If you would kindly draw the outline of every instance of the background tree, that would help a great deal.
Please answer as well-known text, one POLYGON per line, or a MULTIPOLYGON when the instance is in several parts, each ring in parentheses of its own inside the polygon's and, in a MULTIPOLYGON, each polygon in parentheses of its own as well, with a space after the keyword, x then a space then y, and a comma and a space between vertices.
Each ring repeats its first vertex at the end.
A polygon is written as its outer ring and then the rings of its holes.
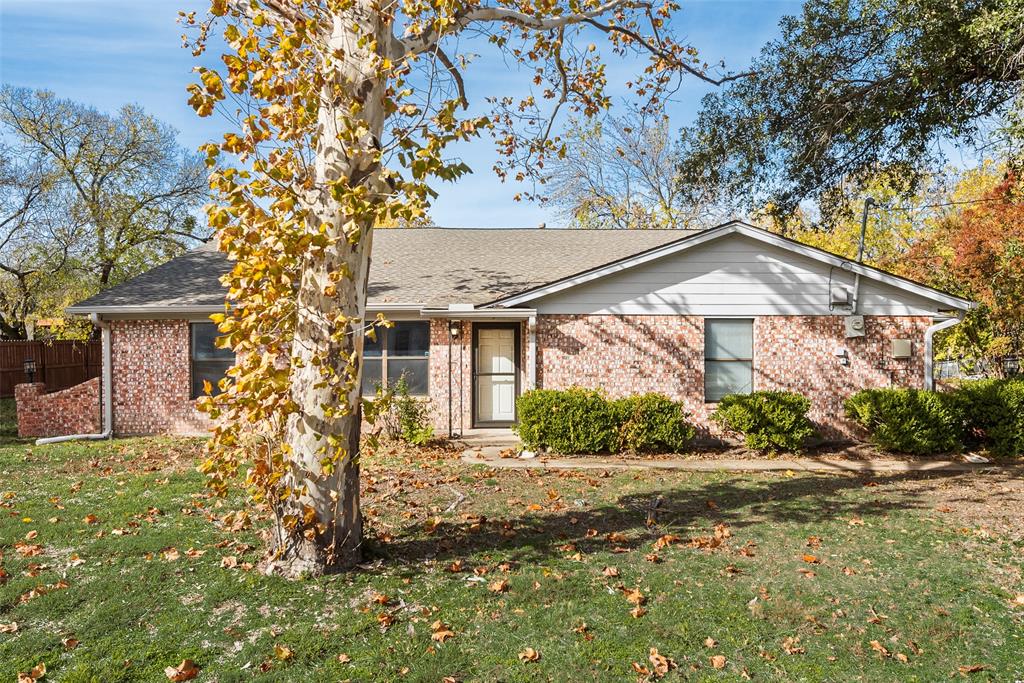
POLYGON ((53 286, 54 278, 67 264, 73 231, 63 230, 56 214, 55 177, 38 156, 20 156, 19 151, 0 147, 0 337, 25 338, 26 322, 38 309, 43 290, 53 286))
MULTIPOLYGON (((995 375, 1003 375, 1005 358, 1024 356, 1024 189, 1017 174, 1011 171, 992 183, 982 198, 938 220, 932 233, 913 248, 908 255, 908 273, 977 301, 980 306, 966 315, 965 320, 941 340, 941 350, 946 357, 964 359, 972 366, 977 360, 985 361, 981 368, 995 375)), ((975 186, 978 178, 971 178, 966 181, 975 186)))
POLYGON ((218 203, 208 214, 222 247, 237 264, 228 278, 228 310, 219 319, 224 343, 236 349, 239 359, 223 392, 206 405, 219 421, 205 466, 214 487, 225 491, 233 475, 244 470, 252 492, 275 511, 278 521, 269 568, 292 574, 351 565, 361 557, 362 521, 359 505, 360 379, 366 308, 367 281, 374 225, 414 221, 427 210, 433 180, 455 180, 470 169, 446 156, 448 146, 489 130, 502 154, 498 174, 537 177, 547 159, 565 151, 554 126, 559 112, 591 119, 610 105, 602 53, 592 40, 605 37, 605 52, 620 60, 638 60, 638 74, 629 84, 648 112, 662 105, 662 99, 684 73, 712 80, 692 49, 672 38, 667 21, 677 5, 636 0, 575 0, 538 3, 419 0, 383 4, 366 0, 212 0, 209 17, 182 16, 197 31, 192 46, 198 56, 215 28, 226 43, 222 69, 198 68, 199 82, 191 85, 191 105, 204 117, 218 110, 238 123, 219 143, 206 146, 218 203), (497 97, 488 116, 469 113, 463 76, 476 48, 517 62, 536 89, 523 98, 497 97))
POLYGON ((849 180, 861 182, 878 169, 897 165, 905 169, 910 180, 918 180, 941 156, 940 141, 983 146, 995 140, 1020 141, 1018 120, 1024 47, 1024 0, 807 0, 800 16, 783 19, 781 37, 767 45, 751 67, 752 75, 706 97, 697 121, 687 135, 683 178, 705 178, 729 196, 744 196, 753 207, 769 202, 785 215, 801 203, 849 180))
POLYGON ((0 88, 0 127, 4 144, 0 151, 0 335, 23 339, 27 320, 45 317, 61 321, 57 334, 76 337, 90 334, 87 326, 73 325, 63 319, 64 307, 142 272, 192 246, 210 233, 208 228, 198 225, 194 213, 207 196, 205 168, 199 155, 186 153, 177 145, 174 130, 131 105, 112 117, 46 92, 7 87, 0 88))
POLYGON ((209 234, 191 215, 207 197, 205 169, 200 155, 186 152, 177 143, 175 130, 135 106, 127 104, 112 116, 71 101, 57 98, 53 93, 5 86, 0 91, 0 122, 22 150, 51 168, 60 193, 65 193, 66 223, 81 226, 76 248, 77 267, 84 271, 98 289, 126 280, 157 263, 181 252, 209 234))
POLYGON ((550 160, 546 165, 540 192, 531 196, 543 204, 549 204, 557 208, 559 217, 573 227, 631 229, 656 228, 675 228, 686 229, 709 227, 729 217, 729 210, 718 202, 713 188, 684 183, 678 168, 680 145, 666 115, 634 111, 622 116, 608 116, 599 121, 573 120, 563 136, 565 153, 550 160))

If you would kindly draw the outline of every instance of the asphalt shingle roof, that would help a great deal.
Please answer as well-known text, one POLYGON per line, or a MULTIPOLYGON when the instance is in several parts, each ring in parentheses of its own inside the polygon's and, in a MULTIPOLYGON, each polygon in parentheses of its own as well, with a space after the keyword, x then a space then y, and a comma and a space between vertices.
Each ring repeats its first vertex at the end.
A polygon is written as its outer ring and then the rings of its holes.
MULTIPOLYGON (((379 229, 374 234, 369 293, 370 304, 408 303, 445 308, 450 302, 482 304, 607 264, 691 235, 695 231, 669 230, 614 231, 609 230, 416 228, 412 229, 379 229)), ((110 288, 70 308, 71 312, 79 313, 123 307, 183 308, 222 305, 224 292, 218 278, 229 270, 229 261, 211 244, 205 244, 118 286, 110 288)))

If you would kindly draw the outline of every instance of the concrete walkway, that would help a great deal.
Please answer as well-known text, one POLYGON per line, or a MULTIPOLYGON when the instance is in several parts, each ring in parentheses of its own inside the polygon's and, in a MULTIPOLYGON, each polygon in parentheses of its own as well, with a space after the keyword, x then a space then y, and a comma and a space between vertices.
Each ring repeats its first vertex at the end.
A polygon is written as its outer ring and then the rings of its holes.
POLYGON ((699 460, 669 459, 648 460, 580 457, 562 458, 540 456, 533 458, 503 458, 499 455, 504 449, 500 447, 480 447, 464 451, 461 456, 462 462, 504 469, 525 469, 630 470, 666 470, 708 472, 792 471, 834 473, 968 472, 991 470, 1022 469, 1021 465, 1004 466, 994 463, 975 464, 950 460, 893 460, 889 459, 859 460, 816 458, 770 459, 759 460, 733 459, 699 460))

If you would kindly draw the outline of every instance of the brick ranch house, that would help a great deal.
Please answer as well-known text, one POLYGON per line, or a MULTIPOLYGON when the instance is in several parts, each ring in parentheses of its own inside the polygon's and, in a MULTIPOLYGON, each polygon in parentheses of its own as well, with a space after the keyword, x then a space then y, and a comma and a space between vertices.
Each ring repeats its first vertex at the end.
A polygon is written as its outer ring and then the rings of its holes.
MULTIPOLYGON (((413 393, 428 399, 438 435, 465 434, 476 428, 508 427, 516 422, 516 397, 526 389, 580 386, 602 389, 613 396, 657 390, 683 402, 697 424, 707 428, 716 401, 727 393, 774 389, 798 391, 813 400, 811 417, 827 437, 844 438, 856 435, 842 415, 842 400, 862 387, 930 387, 933 331, 956 323, 971 302, 736 221, 703 231, 628 231, 417 229, 375 232, 367 319, 383 313, 396 324, 366 344, 363 386, 371 392, 376 383, 392 384, 404 373, 413 393)), ((218 279, 230 265, 212 245, 206 245, 70 308, 68 313, 88 315, 103 329, 107 372, 104 428, 118 435, 204 432, 209 424, 194 406, 205 379, 218 380, 233 356, 212 346, 216 331, 207 316, 223 309, 223 290, 218 279)), ((51 433, 66 433, 71 428, 56 423, 45 428, 51 433)), ((93 404, 99 414, 99 386, 93 386, 93 404)))

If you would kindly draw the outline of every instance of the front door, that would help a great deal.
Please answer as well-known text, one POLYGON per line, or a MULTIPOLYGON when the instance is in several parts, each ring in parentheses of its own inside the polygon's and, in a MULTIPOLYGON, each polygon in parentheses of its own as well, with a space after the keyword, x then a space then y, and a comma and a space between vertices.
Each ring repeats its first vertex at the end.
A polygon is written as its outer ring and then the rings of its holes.
POLYGON ((515 402, 517 391, 517 328, 510 326, 481 326, 475 326, 475 423, 480 424, 508 424, 515 421, 515 402))

